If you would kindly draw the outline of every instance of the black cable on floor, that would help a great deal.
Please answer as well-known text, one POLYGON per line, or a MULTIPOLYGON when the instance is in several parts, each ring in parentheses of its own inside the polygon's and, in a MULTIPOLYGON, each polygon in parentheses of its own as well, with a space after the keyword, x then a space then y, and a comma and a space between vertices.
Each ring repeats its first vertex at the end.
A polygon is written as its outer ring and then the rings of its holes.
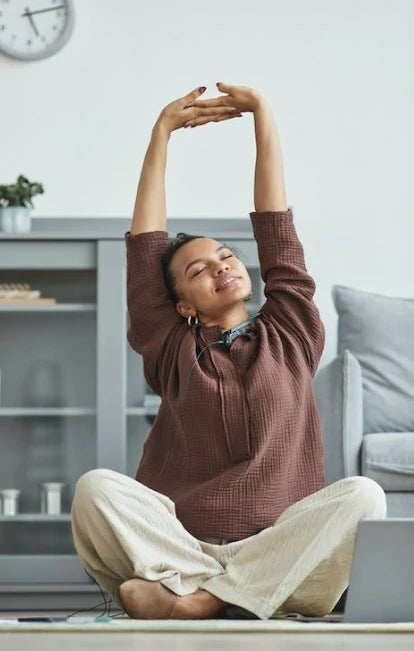
POLYGON ((125 613, 125 609, 122 609, 117 612, 111 614, 111 608, 110 604, 114 601, 111 597, 107 598, 101 586, 91 574, 84 568, 84 570, 89 577, 95 582, 99 589, 102 597, 104 601, 90 608, 75 610, 66 617, 69 618, 77 614, 84 612, 89 612, 94 610, 99 607, 104 606, 102 614, 96 616, 99 617, 106 617, 104 616, 113 617, 125 613))

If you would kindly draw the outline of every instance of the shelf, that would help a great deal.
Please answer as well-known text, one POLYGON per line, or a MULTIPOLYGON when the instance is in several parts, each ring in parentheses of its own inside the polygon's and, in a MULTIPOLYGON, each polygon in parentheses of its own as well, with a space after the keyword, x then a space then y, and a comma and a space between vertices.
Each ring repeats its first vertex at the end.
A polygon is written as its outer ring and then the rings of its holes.
POLYGON ((97 308, 96 304, 90 303, 75 303, 41 304, 33 303, 35 304, 0 304, 0 312, 35 312, 33 311, 42 312, 96 312, 97 308))
POLYGON ((5 522, 41 522, 39 523, 47 522, 71 522, 71 513, 63 513, 59 515, 50 515, 38 513, 21 513, 16 515, 0 515, 0 523, 5 522))
POLYGON ((25 417, 34 416, 96 416, 96 409, 88 408, 78 408, 74 407, 60 408, 38 408, 2 407, 0 410, 0 417, 21 416, 25 417))
POLYGON ((141 407, 131 407, 126 410, 127 416, 136 416, 157 415, 159 409, 159 405, 157 406, 153 405, 155 406, 141 407))
MULTIPOLYGON (((59 583, 57 584, 41 582, 37 583, 27 581, 25 584, 5 583, 1 583, 1 594, 6 594, 23 592, 44 593, 57 593, 58 596, 61 593, 87 593, 100 594, 99 587, 91 581, 90 584, 74 583, 59 583)), ((91 607, 95 607, 96 598, 94 595, 94 602, 91 607)), ((3 555, 2 558, 7 560, 7 555, 3 555)), ((56 599, 55 594, 52 598, 56 599)))
POLYGON ((157 415, 161 402, 161 398, 155 394, 146 394, 144 398, 144 404, 141 406, 128 407, 126 411, 128 416, 136 416, 157 415))
POLYGON ((2 588, 1 592, 4 592, 4 584, 10 583, 15 585, 15 589, 19 589, 17 584, 25 585, 34 583, 49 584, 55 584, 70 583, 83 585, 94 584, 94 582, 86 573, 82 563, 79 558, 74 552, 70 554, 3 554, 0 569, 0 583, 2 588), (15 579, 15 574, 17 566, 21 568, 22 573, 17 582, 15 579))

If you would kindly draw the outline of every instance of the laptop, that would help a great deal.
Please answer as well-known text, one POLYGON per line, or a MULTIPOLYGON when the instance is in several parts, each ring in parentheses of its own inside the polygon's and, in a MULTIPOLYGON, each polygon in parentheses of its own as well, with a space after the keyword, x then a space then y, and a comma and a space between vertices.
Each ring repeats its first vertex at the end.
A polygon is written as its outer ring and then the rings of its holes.
POLYGON ((358 524, 349 584, 345 602, 344 615, 342 621, 346 623, 361 623, 414 622, 414 518, 389 518, 384 519, 364 518, 358 524))

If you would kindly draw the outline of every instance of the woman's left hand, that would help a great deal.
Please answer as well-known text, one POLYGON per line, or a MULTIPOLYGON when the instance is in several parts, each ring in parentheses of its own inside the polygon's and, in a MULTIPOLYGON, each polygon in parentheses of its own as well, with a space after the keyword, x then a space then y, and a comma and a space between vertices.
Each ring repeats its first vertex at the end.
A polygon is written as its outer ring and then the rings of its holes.
POLYGON ((219 111, 230 107, 238 111, 235 115, 242 115, 242 111, 254 113, 262 104, 264 100, 263 96, 255 89, 245 86, 230 85, 217 82, 217 87, 220 92, 227 93, 227 95, 221 96, 206 100, 194 99, 187 105, 196 108, 201 112, 199 117, 188 122, 183 126, 195 126, 206 123, 212 119, 208 115, 214 111, 219 111))

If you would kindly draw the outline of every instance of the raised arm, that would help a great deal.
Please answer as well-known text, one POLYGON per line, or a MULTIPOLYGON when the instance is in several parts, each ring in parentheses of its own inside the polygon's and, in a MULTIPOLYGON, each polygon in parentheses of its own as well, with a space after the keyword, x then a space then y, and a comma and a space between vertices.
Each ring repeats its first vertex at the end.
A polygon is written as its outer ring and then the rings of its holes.
POLYGON ((232 85, 217 82, 217 87, 220 92, 227 93, 227 95, 205 100, 193 100, 188 106, 197 107, 200 111, 199 118, 187 122, 193 126, 209 122, 208 115, 209 111, 218 110, 230 107, 241 112, 253 112, 254 120, 257 152, 255 174, 254 198, 255 212, 272 211, 287 211, 287 206, 282 159, 279 137, 272 111, 271 106, 261 93, 254 89, 246 86, 232 85))
MULTIPOLYGON (((162 259, 168 245, 165 191, 165 173, 167 153, 167 147, 172 131, 184 126, 187 120, 200 118, 200 109, 187 105, 204 91, 206 87, 201 87, 167 105, 161 112, 152 130, 150 142, 143 163, 137 191, 131 228, 125 234, 127 265, 127 300, 129 319, 127 338, 132 348, 144 357, 144 369, 146 378, 154 390, 161 395, 165 384, 163 372, 166 348, 176 329, 186 326, 185 321, 177 311, 174 303, 168 295, 162 269, 162 259)), ((237 113, 233 108, 220 107, 210 111, 202 119, 227 119, 237 113)))
POLYGON ((294 339, 299 342, 312 375, 315 374, 325 344, 325 328, 314 300, 316 285, 306 266, 304 251, 293 222, 293 211, 287 205, 282 157, 279 136, 271 107, 264 98, 260 97, 253 112, 257 147, 254 193, 255 212, 250 213, 253 228, 258 247, 262 277, 265 282, 265 293, 267 300, 263 307, 264 312, 272 315, 286 341, 293 343, 294 339))
POLYGON ((150 140, 143 163, 137 190, 131 227, 131 235, 147 232, 158 231, 167 231, 165 184, 165 174, 167 158, 167 148, 171 132, 183 126, 185 122, 195 116, 195 109, 187 108, 187 104, 196 99, 206 88, 200 87, 177 99, 163 108, 152 129, 150 140))
POLYGON ((131 236, 146 232, 167 230, 166 218, 165 175, 168 142, 170 138, 170 131, 162 120, 158 119, 152 130, 151 137, 143 163, 137 190, 131 227, 131 236))
POLYGON ((265 98, 261 96, 253 113, 254 119, 256 143, 256 159, 254 189, 255 212, 274 211, 287 211, 287 205, 282 156, 279 135, 270 105, 265 98))
MULTIPOLYGON (((192 104, 205 91, 207 87, 198 87, 186 95, 175 100, 163 108, 152 130, 150 142, 143 163, 137 191, 131 228, 131 235, 154 231, 167 231, 165 187, 165 175, 167 156, 167 147, 172 131, 179 129, 192 121, 200 124, 201 111, 192 104)), ((203 111, 202 124, 213 120, 218 121, 232 117, 239 113, 233 107, 215 107, 208 111, 203 111)))

